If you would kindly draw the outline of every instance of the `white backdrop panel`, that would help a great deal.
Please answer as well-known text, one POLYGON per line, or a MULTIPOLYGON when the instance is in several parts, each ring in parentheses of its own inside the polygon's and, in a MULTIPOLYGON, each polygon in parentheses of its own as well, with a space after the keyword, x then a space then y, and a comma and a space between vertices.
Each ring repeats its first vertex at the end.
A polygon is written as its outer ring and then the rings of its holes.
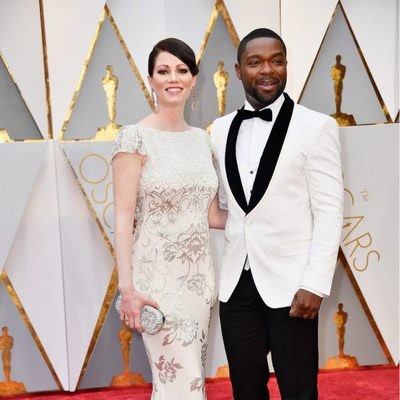
POLYGON ((47 135, 47 122, 46 99, 42 42, 40 13, 38 0, 16 0, 10 1, 4 0, 0 0, 0 50, 4 55, 20 90, 40 130, 46 139, 47 135))
POLYGON ((285 0, 281 0, 281 29, 282 37, 286 44, 288 53, 288 78, 286 91, 292 96, 294 100, 298 99, 303 88, 306 80, 334 11, 337 4, 337 0, 305 0, 299 1, 285 0))
POLYGON ((4 189, 1 197, 0 218, 1 222, 0 229, 0 271, 3 269, 18 227, 22 217, 45 152, 48 146, 45 141, 40 143, 0 143, 0 187, 4 189))
POLYGON ((5 129, 12 140, 33 139, 42 139, 42 135, 34 119, 23 98, 19 89, 6 65, 6 61, 0 57, 0 129, 5 129))
POLYGON ((348 355, 356 356, 360 365, 374 365, 387 364, 387 360, 375 334, 352 285, 343 267, 339 261, 335 274, 332 285, 331 295, 323 301, 319 315, 319 367, 323 368, 329 357, 338 355, 338 345, 336 325, 333 319, 335 313, 338 309, 338 304, 342 302, 344 311, 348 313, 348 318, 345 328, 345 343, 344 352, 348 355))
POLYGON ((396 93, 396 83, 398 82, 399 70, 398 60, 399 56, 397 43, 399 39, 398 34, 396 36, 396 21, 399 17, 398 10, 398 0, 386 0, 382 1, 370 0, 342 0, 343 7, 368 65, 385 103, 393 120, 394 120, 399 108, 399 101, 398 92, 396 93))
POLYGON ((70 0, 68 1, 44 1, 49 70, 49 75, 51 91, 54 138, 59 134, 77 84, 101 15, 105 0, 70 0))
POLYGON ((399 254, 398 245, 399 225, 399 188, 398 173, 399 147, 398 124, 370 126, 341 129, 342 154, 345 189, 345 201, 344 224, 341 246, 368 305, 394 360, 398 360, 399 348, 399 293, 398 289, 399 275, 399 254))
POLYGON ((122 36, 137 66, 139 71, 147 86, 148 86, 147 77, 147 62, 148 56, 153 46, 160 40, 166 37, 165 5, 164 1, 158 0, 152 0, 144 2, 140 1, 124 0, 108 0, 107 4, 118 26, 122 36))
POLYGON ((106 17, 102 26, 80 90, 72 113, 64 134, 64 139, 72 139, 93 138, 99 128, 107 125, 109 121, 107 106, 106 94, 103 87, 102 80, 106 72, 107 65, 112 65, 114 75, 118 77, 119 82, 116 97, 116 123, 124 125, 140 119, 150 113, 150 107, 138 80, 134 73, 108 17, 106 17))
POLYGON ((112 184, 112 173, 110 161, 113 142, 64 142, 62 145, 75 173, 87 196, 110 242, 114 245, 114 214, 112 184))
POLYGON ((225 3, 238 35, 240 39, 242 38, 255 28, 268 28, 273 30, 279 34, 281 29, 280 22, 280 0, 249 0, 245 1, 229 0, 225 0, 225 3))
POLYGON ((54 160, 54 146, 52 141, 46 143, 47 150, 45 159, 40 170, 22 220, 17 233, 6 264, 6 270, 9 277, 54 368, 64 388, 68 389, 68 369, 63 282, 61 263, 61 251, 56 176, 54 160))
POLYGON ((186 42, 194 51, 196 55, 198 54, 206 32, 211 17, 215 2, 214 0, 204 0, 196 2, 196 7, 192 2, 184 0, 164 0, 165 6, 164 5, 165 14, 166 28, 165 37, 176 37, 186 42))
POLYGON ((67 162, 59 143, 56 143, 56 162, 59 199, 63 270, 66 313, 69 371, 70 382, 68 390, 75 390, 106 292, 114 265, 114 261, 98 226, 90 211, 71 168, 67 162))
POLYGON ((334 86, 331 76, 331 67, 336 64, 336 56, 341 54, 341 64, 347 68, 343 82, 341 112, 354 115, 355 120, 358 125, 384 122, 388 121, 384 113, 362 60, 340 7, 338 7, 323 43, 304 91, 301 104, 328 115, 336 112, 334 86))
POLYGON ((211 33, 200 62, 200 69, 196 85, 196 107, 194 111, 191 108, 191 104, 190 100, 186 102, 185 115, 186 120, 190 125, 200 127, 204 129, 219 116, 216 89, 213 79, 213 75, 218 69, 218 61, 224 61, 224 69, 229 75, 226 96, 226 113, 229 113, 241 107, 244 101, 244 95, 241 82, 237 78, 235 70, 236 55, 237 51, 230 35, 226 24, 222 16, 219 14, 211 33))

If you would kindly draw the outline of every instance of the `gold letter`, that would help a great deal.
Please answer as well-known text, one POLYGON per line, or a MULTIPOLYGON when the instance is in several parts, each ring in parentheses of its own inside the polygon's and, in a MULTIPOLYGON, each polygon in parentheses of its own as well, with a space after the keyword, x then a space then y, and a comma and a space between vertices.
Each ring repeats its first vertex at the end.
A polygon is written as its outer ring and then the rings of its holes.
POLYGON ((365 271, 368 267, 369 261, 369 256, 373 253, 375 253, 377 256, 379 262, 380 260, 380 255, 377 251, 373 250, 371 251, 369 251, 367 255, 366 264, 364 267, 357 267, 356 263, 356 258, 353 259, 353 266, 356 270, 361 272, 365 271))
POLYGON ((369 232, 366 233, 358 237, 347 243, 345 243, 345 247, 346 246, 354 242, 357 242, 356 246, 353 249, 350 255, 351 258, 358 247, 365 248, 369 247, 372 243, 372 238, 369 232), (368 237, 369 239, 368 243, 364 245, 362 243, 361 245, 360 239, 365 238, 363 237, 368 237))

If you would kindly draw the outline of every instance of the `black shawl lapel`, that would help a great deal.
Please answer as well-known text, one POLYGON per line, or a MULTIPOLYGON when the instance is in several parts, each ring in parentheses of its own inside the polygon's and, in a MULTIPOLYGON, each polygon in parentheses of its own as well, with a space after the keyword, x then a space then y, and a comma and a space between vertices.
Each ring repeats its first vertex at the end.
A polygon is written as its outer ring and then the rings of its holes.
POLYGON ((225 159, 225 166, 228 182, 231 190, 237 202, 246 214, 248 207, 240 176, 237 162, 236 153, 236 146, 237 138, 241 122, 237 113, 230 126, 229 130, 226 144, 225 159))
POLYGON ((284 94, 285 100, 276 119, 261 157, 252 191, 251 197, 247 209, 247 214, 256 206, 263 196, 268 187, 278 161, 280 154, 288 129, 291 119, 294 107, 294 102, 285 92, 284 94))

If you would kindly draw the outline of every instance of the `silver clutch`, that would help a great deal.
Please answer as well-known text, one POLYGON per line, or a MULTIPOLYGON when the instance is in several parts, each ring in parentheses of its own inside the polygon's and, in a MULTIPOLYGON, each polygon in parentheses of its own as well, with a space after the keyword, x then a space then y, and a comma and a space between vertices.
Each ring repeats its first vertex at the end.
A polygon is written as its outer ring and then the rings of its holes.
MULTIPOLYGON (((165 318, 162 312, 158 309, 150 305, 144 305, 142 309, 140 317, 143 330, 150 335, 154 335, 160 331, 163 325, 165 318)), ((116 300, 116 304, 115 306, 118 313, 120 313, 122 300, 120 294, 116 300)))

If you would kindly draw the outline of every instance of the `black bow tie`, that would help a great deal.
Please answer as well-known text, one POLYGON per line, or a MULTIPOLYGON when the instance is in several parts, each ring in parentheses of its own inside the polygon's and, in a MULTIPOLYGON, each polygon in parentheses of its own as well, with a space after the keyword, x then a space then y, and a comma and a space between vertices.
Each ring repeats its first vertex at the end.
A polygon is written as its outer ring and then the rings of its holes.
POLYGON ((268 108, 267 108, 260 111, 254 111, 242 109, 237 110, 238 116, 241 120, 241 121, 254 118, 260 118, 264 120, 265 121, 272 121, 272 110, 268 108))

